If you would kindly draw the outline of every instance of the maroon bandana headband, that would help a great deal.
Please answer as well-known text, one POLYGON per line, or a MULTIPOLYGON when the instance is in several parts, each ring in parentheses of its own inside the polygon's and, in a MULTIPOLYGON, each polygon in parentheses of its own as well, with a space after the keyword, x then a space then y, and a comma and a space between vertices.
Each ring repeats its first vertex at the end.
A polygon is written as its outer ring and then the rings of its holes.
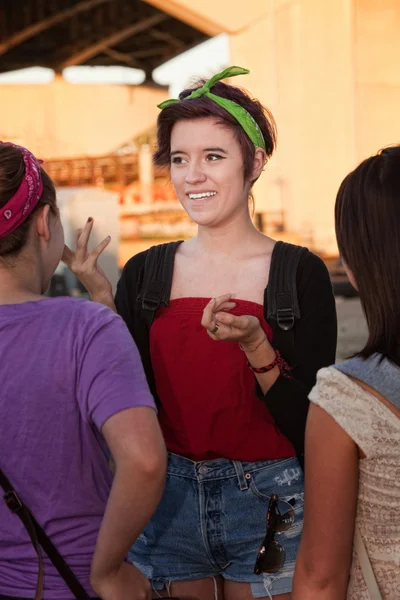
POLYGON ((39 162, 32 153, 25 148, 11 143, 4 143, 5 146, 12 146, 18 149, 21 153, 23 157, 25 168, 25 173, 22 181, 17 191, 12 197, 4 206, 0 208, 0 238, 10 234, 22 224, 32 212, 42 195, 43 187, 39 162))

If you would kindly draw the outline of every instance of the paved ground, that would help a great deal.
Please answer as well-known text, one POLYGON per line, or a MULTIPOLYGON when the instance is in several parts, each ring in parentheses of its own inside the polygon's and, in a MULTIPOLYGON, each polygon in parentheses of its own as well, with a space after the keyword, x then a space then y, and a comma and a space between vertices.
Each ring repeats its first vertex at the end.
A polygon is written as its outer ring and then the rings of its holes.
POLYGON ((338 330, 338 336, 337 359, 339 361, 343 360, 348 356, 361 349, 367 338, 367 331, 366 322, 358 299, 349 299, 337 298, 338 330))

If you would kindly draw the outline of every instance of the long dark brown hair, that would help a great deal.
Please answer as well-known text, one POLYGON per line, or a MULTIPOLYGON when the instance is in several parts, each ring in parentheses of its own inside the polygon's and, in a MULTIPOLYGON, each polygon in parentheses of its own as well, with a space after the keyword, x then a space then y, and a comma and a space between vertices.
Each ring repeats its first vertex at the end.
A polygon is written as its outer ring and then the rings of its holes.
POLYGON ((359 354, 366 358, 377 352, 400 364, 400 145, 382 150, 378 155, 366 159, 343 180, 337 195, 335 213, 336 234, 340 254, 353 275, 359 292, 369 331, 368 342, 359 354))

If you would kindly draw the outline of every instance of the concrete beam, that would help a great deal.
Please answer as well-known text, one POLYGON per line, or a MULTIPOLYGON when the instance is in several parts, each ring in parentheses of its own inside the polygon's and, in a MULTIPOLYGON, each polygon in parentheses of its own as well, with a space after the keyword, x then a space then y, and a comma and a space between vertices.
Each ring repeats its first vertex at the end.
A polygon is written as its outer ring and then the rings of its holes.
POLYGON ((171 0, 169 2, 165 2, 165 0, 143 0, 148 4, 168 13, 171 16, 181 21, 210 36, 214 36, 227 31, 225 27, 216 22, 212 16, 205 15, 201 9, 194 8, 183 2, 171 0))
POLYGON ((130 54, 122 53, 117 51, 112 48, 107 47, 103 49, 104 54, 105 54, 114 60, 125 63, 126 64, 130 67, 133 68, 140 68, 137 63, 132 57, 130 54))
POLYGON ((109 48, 119 43, 124 40, 150 28, 160 23, 168 18, 168 16, 164 14, 157 14, 142 21, 132 24, 125 28, 109 36, 108 36, 76 53, 69 58, 58 67, 60 70, 70 66, 80 65, 89 59, 99 54, 105 50, 109 51, 109 48))
POLYGON ((5 40, 0 44, 0 56, 4 54, 9 50, 27 40, 75 15, 89 10, 99 5, 112 1, 110 0, 84 0, 67 9, 59 11, 55 14, 27 27, 11 36, 5 40))
POLYGON ((246 0, 246 2, 233 2, 229 0, 167 0, 143 0, 147 3, 161 10, 201 31, 210 36, 214 36, 224 32, 233 34, 243 30, 256 23, 268 13, 268 4, 267 0, 246 0))

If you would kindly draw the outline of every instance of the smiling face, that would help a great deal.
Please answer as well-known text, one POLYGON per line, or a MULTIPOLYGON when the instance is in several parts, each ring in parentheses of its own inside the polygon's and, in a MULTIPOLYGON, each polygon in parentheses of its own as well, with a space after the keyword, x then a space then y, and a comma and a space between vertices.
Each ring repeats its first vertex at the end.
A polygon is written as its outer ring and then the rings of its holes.
MULTIPOLYGON (((203 118, 199 119, 178 121, 173 127, 171 135, 171 158, 170 171, 171 179, 180 202, 188 214, 198 225, 207 226, 221 225, 241 214, 248 215, 248 196, 252 182, 244 180, 244 168, 241 150, 232 130, 217 123, 214 118, 203 118)), ((256 173, 254 179, 260 174, 256 173)))

